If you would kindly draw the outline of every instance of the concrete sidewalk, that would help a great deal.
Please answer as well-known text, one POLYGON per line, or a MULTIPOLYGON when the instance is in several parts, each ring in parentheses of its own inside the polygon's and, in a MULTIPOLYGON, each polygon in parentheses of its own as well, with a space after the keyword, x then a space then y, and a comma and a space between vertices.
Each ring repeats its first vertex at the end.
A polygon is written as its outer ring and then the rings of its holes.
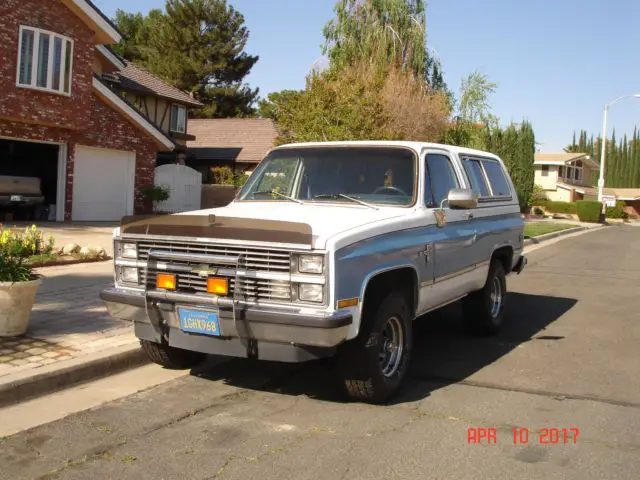
MULTIPOLYGON (((15 401, 16 388, 26 395, 25 384, 30 382, 30 378, 40 378, 41 384, 43 373, 48 378, 66 370, 70 366, 103 358, 109 362, 113 352, 137 354, 140 348, 130 323, 113 319, 108 314, 99 297, 100 290, 113 282, 112 261, 98 263, 44 268, 37 270, 45 277, 37 295, 28 330, 24 336, 16 338, 0 338, 0 406, 15 401)), ((55 381, 47 388, 57 386, 55 381)))

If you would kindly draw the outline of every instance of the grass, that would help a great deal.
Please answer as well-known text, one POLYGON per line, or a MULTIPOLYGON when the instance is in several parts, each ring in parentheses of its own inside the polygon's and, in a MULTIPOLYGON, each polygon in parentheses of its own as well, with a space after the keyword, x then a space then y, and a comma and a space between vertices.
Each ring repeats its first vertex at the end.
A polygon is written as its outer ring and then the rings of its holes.
POLYGON ((524 231, 525 238, 535 237, 546 234, 573 228, 576 226, 574 225, 557 223, 545 222, 533 222, 525 224, 524 231))

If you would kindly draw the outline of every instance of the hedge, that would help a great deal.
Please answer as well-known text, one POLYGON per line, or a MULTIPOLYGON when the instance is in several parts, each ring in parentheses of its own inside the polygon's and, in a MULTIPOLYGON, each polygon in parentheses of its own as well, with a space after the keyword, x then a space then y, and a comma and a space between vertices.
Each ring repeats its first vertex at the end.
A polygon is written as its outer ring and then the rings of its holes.
POLYGON ((576 202, 577 213, 580 221, 586 222, 597 223, 600 217, 600 213, 602 209, 602 204, 596 201, 580 200, 576 202))
POLYGON ((606 212, 606 218, 619 219, 628 219, 628 214, 625 209, 625 205, 624 201, 617 201, 615 207, 607 207, 606 212))
POLYGON ((578 213, 577 212, 575 203, 558 201, 548 201, 545 207, 551 213, 574 214, 578 213))

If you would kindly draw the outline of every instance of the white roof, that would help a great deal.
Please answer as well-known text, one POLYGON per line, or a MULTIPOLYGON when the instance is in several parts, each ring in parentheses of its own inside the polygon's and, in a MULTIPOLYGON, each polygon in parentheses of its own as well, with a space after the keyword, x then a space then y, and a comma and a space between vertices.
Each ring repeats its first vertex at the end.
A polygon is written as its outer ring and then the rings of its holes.
POLYGON ((499 159, 499 157, 489 152, 463 147, 445 144, 425 142, 405 141, 366 140, 364 141, 338 141, 316 142, 307 142, 284 144, 274 148, 277 149, 287 147, 302 147, 325 146, 393 146, 409 148, 418 151, 418 152, 425 148, 444 149, 459 154, 465 154, 489 157, 499 159))

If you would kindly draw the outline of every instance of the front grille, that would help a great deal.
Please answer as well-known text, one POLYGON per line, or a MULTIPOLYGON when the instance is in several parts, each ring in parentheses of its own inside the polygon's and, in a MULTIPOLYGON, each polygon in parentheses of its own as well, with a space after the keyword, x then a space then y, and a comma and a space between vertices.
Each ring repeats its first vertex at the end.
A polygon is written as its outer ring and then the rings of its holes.
MULTIPOLYGON (((262 248, 250 248, 229 246, 179 243, 162 241, 144 241, 137 244, 139 260, 148 260, 149 249, 174 252, 213 255, 234 257, 242 255, 244 259, 240 265, 241 269, 255 272, 290 273, 291 254, 289 252, 262 248)), ((238 287, 237 295, 241 299, 247 300, 280 301, 291 301, 291 280, 280 280, 239 277, 238 281, 239 285, 235 285, 235 275, 226 276, 229 282, 229 294, 233 295, 238 287)), ((206 278, 200 276, 195 272, 177 272, 177 290, 182 292, 201 293, 206 293, 206 278)), ((154 269, 152 264, 149 268, 149 279, 145 278, 144 268, 139 268, 139 276, 141 283, 149 288, 155 288, 155 274, 167 271, 154 269)), ((158 262, 169 264, 169 272, 172 265, 189 266, 195 266, 201 263, 159 259, 158 262)), ((231 270, 235 270, 235 266, 210 264, 210 267, 231 270)))

